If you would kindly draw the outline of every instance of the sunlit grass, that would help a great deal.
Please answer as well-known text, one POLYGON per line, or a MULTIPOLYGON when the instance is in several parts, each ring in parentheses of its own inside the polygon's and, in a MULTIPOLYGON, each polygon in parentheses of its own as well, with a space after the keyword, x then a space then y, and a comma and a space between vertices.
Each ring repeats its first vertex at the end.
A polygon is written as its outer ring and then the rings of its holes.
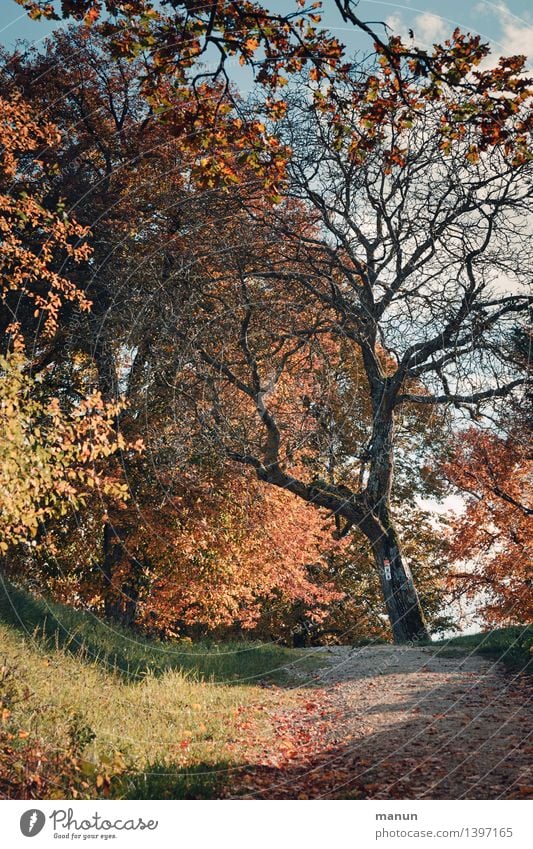
POLYGON ((501 661, 509 670, 518 671, 533 672, 533 625, 525 626, 517 625, 453 638, 432 643, 432 647, 441 654, 475 652, 497 661, 501 661))
POLYGON ((130 680, 144 677, 148 674, 158 675, 171 670, 178 670, 198 680, 214 680, 230 683, 249 683, 265 678, 281 682, 286 680, 286 665, 298 659, 298 653, 271 643, 241 641, 219 644, 212 641, 160 641, 146 639, 139 635, 102 621, 91 613, 79 611, 35 597, 9 584, 0 583, 0 622, 11 625, 26 638, 45 649, 61 649, 90 662, 94 661, 105 668, 123 675, 130 680))
POLYGON ((31 696, 13 707, 13 722, 52 749, 62 749, 73 734, 88 739, 82 752, 90 775, 92 763, 95 767, 86 796, 99 794, 92 777, 106 771, 111 775, 110 795, 151 798, 193 798, 217 795, 223 786, 231 786, 233 772, 269 734, 268 707, 291 701, 291 690, 260 686, 266 682, 289 680, 285 667, 301 656, 306 667, 309 660, 298 653, 270 645, 239 643, 219 645, 151 642, 106 625, 91 616, 33 598, 24 592, 10 587, 0 595, 0 663, 13 669, 21 687, 28 686, 31 696), (252 728, 245 731, 238 726, 252 717, 252 728))

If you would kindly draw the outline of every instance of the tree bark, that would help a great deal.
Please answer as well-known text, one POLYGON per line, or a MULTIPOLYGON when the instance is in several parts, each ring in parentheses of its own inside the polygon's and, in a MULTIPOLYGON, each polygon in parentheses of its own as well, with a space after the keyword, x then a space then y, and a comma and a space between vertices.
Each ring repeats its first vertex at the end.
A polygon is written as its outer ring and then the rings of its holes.
POLYGON ((372 397, 374 414, 372 438, 370 448, 370 468, 365 497, 372 515, 366 531, 371 543, 380 577, 384 599, 392 630, 395 643, 407 643, 415 641, 430 641, 430 636, 410 569, 402 556, 400 542, 392 520, 390 500, 394 475, 394 431, 395 425, 394 408, 395 390, 386 378, 376 379, 372 391, 372 397), (380 390, 374 391, 377 384, 380 390))
POLYGON ((120 601, 117 597, 116 589, 113 584, 116 569, 120 562, 123 552, 123 548, 116 531, 110 522, 105 521, 103 531, 103 559, 102 566, 104 606, 105 617, 109 620, 113 620, 117 621, 120 617, 120 601))
POLYGON ((140 594, 140 589, 143 577, 143 564, 128 553, 124 539, 124 529, 117 528, 108 521, 104 523, 103 538, 103 557, 102 566, 104 609, 105 616, 108 620, 113 621, 126 628, 134 627, 136 621, 140 594), (118 571, 121 564, 128 566, 120 581, 118 571))
POLYGON ((381 533, 372 535, 371 543, 380 577, 383 595, 392 630, 394 642, 400 644, 431 640, 410 569, 402 556, 399 542, 394 526, 390 522, 388 527, 382 527, 381 533))

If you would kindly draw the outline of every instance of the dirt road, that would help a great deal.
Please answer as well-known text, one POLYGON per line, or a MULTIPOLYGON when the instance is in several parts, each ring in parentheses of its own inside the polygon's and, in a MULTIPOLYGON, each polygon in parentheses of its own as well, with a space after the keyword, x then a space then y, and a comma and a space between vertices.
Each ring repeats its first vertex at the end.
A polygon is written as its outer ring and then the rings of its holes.
POLYGON ((427 648, 372 646, 361 648, 339 647, 314 650, 326 664, 311 677, 295 664, 292 672, 301 682, 303 693, 296 710, 282 711, 273 719, 275 732, 272 751, 265 751, 264 761, 252 768, 247 780, 250 794, 271 798, 451 798, 455 799, 526 798, 533 796, 532 752, 533 712, 531 678, 509 674, 499 665, 475 655, 448 657, 427 648))

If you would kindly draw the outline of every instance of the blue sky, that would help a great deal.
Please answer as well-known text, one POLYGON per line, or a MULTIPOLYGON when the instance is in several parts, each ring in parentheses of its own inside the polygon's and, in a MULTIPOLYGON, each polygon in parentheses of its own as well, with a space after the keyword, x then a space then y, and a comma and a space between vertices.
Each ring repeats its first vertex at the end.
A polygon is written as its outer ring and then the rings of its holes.
MULTIPOLYGON (((533 56, 533 11, 528 11, 529 0, 448 0, 445 4, 440 0, 404 0, 396 3, 383 0, 360 0, 358 10, 361 17, 367 20, 386 20, 396 32, 406 35, 409 28, 413 29, 418 42, 426 45, 447 36, 457 25, 468 31, 480 33, 483 38, 492 42, 496 53, 503 54, 525 53, 533 56)), ((53 24, 30 21, 20 7, 12 0, 0 0, 0 42, 11 47, 18 38, 39 42, 53 30, 53 24)), ((347 43, 350 53, 365 46, 365 40, 344 27, 332 0, 324 0, 324 24, 335 31, 341 41, 347 43)), ((288 11, 296 7, 292 0, 264 0, 266 6, 278 10, 288 11)))

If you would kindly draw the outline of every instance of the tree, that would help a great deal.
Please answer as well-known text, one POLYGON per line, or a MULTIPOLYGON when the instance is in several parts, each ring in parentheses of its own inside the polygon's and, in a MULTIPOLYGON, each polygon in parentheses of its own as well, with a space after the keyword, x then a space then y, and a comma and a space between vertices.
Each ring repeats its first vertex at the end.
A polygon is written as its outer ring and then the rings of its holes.
MULTIPOLYGON (((30 582, 49 587, 64 600, 84 600, 120 622, 160 628, 192 628, 191 615, 200 627, 228 627, 233 621, 249 629, 275 594, 274 609, 301 604, 312 621, 325 616, 333 574, 323 576, 320 587, 306 572, 307 563, 315 565, 322 558, 314 539, 324 518, 297 507, 289 494, 263 495, 225 470, 214 479, 208 463, 213 448, 189 403, 191 398, 203 404, 203 376, 189 373, 175 386, 175 371, 188 351, 180 332, 189 320, 193 326, 207 302, 195 299, 196 286, 207 278, 213 281, 212 298, 233 297, 213 233, 223 218, 236 227, 230 242, 240 241, 245 226, 234 198, 219 187, 207 195, 185 185, 182 171, 189 163, 165 125, 145 132, 140 146, 135 118, 145 116, 142 99, 135 100, 134 70, 103 61, 97 47, 81 32, 58 37, 43 56, 7 58, 5 72, 12 85, 24 85, 25 95, 36 96, 31 80, 46 73, 49 83, 41 102, 62 128, 62 142, 53 161, 52 178, 43 184, 44 201, 50 209, 63 196, 66 210, 76 205, 78 216, 88 224, 93 218, 91 262, 70 275, 92 298, 87 313, 61 314, 61 336, 47 340, 43 391, 81 398, 92 383, 98 385, 104 397, 115 399, 120 379, 131 413, 120 420, 129 435, 139 435, 139 420, 148 451, 147 459, 122 457, 133 501, 128 509, 108 507, 102 553, 99 519, 103 512, 98 499, 87 499, 72 521, 46 522, 56 544, 54 554, 18 564, 30 582), (125 145, 114 118, 129 99, 122 126, 129 135, 125 145), (198 505, 187 503, 184 480, 190 493, 212 493, 198 505), (180 328, 171 322, 176 313, 182 316, 180 328), (96 109, 101 117, 98 123, 88 118, 96 109), (140 157, 128 168, 132 150, 140 157), (212 495, 215 479, 221 496, 212 495), (229 508, 230 493, 237 503, 229 508), (77 63, 69 61, 73 49, 77 63)), ((302 457, 321 475, 329 464, 327 443, 333 433, 344 440, 343 453, 337 452, 336 463, 346 466, 356 437, 338 425, 347 391, 356 402, 358 365, 342 363, 337 354, 335 386, 329 406, 305 408, 303 428, 311 433, 319 454, 302 457)), ((319 361, 316 357, 285 379, 327 385, 329 376, 312 372, 319 361)), ((362 398, 361 415, 368 426, 369 405, 362 398)), ((290 404, 293 389, 286 388, 285 403, 290 404)), ((422 485, 408 477, 405 487, 422 485)), ((243 408, 233 395, 234 410, 243 408)), ((252 181, 255 193, 261 183, 252 181)))
POLYGON ((238 57, 239 63, 250 67, 259 82, 273 89, 283 84, 282 71, 291 73, 310 63, 319 69, 336 68, 343 51, 337 39, 316 26, 320 21, 320 3, 307 4, 297 0, 292 11, 285 13, 271 12, 259 3, 229 0, 201 3, 188 0, 168 0, 160 4, 151 0, 135 0, 126 4, 110 0, 62 0, 58 2, 43 0, 16 0, 35 20, 43 17, 51 19, 73 18, 90 26, 100 22, 101 32, 114 39, 116 52, 131 59, 144 50, 150 63, 150 73, 156 78, 163 73, 171 76, 177 85, 209 78, 216 82, 223 78, 228 84, 227 63, 233 57, 238 57), (201 64, 207 58, 214 58, 213 70, 206 70, 201 64))
MULTIPOLYGON (((177 104, 181 115, 177 119, 183 143, 199 148, 209 139, 216 139, 223 159, 228 143, 239 137, 241 147, 248 147, 247 157, 264 173, 272 161, 278 167, 286 161, 289 151, 271 148, 273 136, 265 133, 264 123, 243 121, 240 113, 234 122, 232 140, 218 130, 218 119, 225 111, 219 108, 228 99, 236 108, 241 104, 232 87, 227 65, 234 56, 251 71, 255 83, 264 88, 263 107, 269 118, 276 120, 284 115, 286 104, 279 94, 292 76, 308 68, 314 81, 328 88, 330 97, 323 101, 334 119, 338 117, 335 89, 340 76, 345 79, 355 66, 344 61, 344 48, 334 36, 318 26, 321 20, 321 1, 306 6, 305 0, 296 0, 294 10, 280 13, 252 0, 211 0, 200 4, 191 0, 135 0, 126 4, 110 0, 14 0, 34 18, 74 19, 96 29, 111 41, 115 55, 131 59, 143 55, 142 85, 156 113, 168 112, 174 117, 177 104), (213 59, 211 68, 205 68, 205 60, 213 59)), ((501 126, 511 112, 505 92, 511 68, 504 64, 494 72, 469 73, 490 52, 478 37, 456 31, 443 45, 435 45, 432 54, 415 46, 406 46, 398 36, 389 36, 386 25, 362 20, 357 13, 358 0, 334 0, 343 22, 366 35, 408 110, 416 107, 417 96, 403 84, 401 69, 406 62, 416 78, 424 81, 424 90, 432 99, 441 99, 443 86, 453 85, 460 95, 478 97, 478 108, 468 111, 468 121, 482 127, 488 145, 499 139, 501 126)), ((373 145, 373 138, 379 137, 380 112, 378 103, 366 108, 367 131, 365 144, 373 145)), ((370 73, 358 94, 375 100, 375 77, 370 73)), ((460 97, 454 101, 451 114, 461 119, 460 97)), ((445 128, 453 139, 458 129, 454 120, 445 128)), ((515 95, 524 86, 515 78, 515 95)))
POLYGON ((114 430, 118 407, 104 403, 98 393, 83 399, 69 412, 62 410, 57 398, 48 399, 36 397, 38 385, 27 373, 29 363, 20 353, 0 358, 0 507, 2 518, 0 529, 0 553, 4 554, 19 543, 35 543, 37 537, 44 534, 49 521, 83 505, 92 489, 99 490, 101 495, 121 501, 128 497, 127 487, 115 470, 102 468, 102 461, 126 447, 125 440, 114 430))
POLYGON ((47 150, 59 143, 58 130, 52 123, 33 114, 28 103, 16 92, 9 96, 0 96, 0 207, 2 240, 0 250, 0 325, 2 336, 1 351, 5 353, 14 346, 22 348, 25 342, 22 323, 25 318, 33 340, 37 336, 49 339, 57 330, 59 315, 65 301, 75 302, 82 311, 88 308, 87 299, 71 280, 57 271, 58 264, 76 263, 88 258, 89 249, 85 239, 87 231, 74 220, 70 220, 59 203, 52 211, 43 206, 40 182, 47 168, 41 157, 46 157, 47 150))
MULTIPOLYGON (((148 588, 139 598, 136 626, 165 635, 190 635, 250 632, 255 626, 266 604, 297 603, 307 604, 316 620, 323 617, 329 603, 341 597, 330 580, 318 585, 307 571, 307 563, 319 561, 322 517, 288 494, 265 490, 258 483, 252 488, 243 474, 231 469, 208 470, 189 469, 187 473, 177 473, 171 496, 168 489, 164 509, 158 511, 143 503, 140 526, 127 536, 127 551, 150 569, 148 588)), ((116 593, 125 600, 128 593, 116 593)))
MULTIPOLYGON (((531 586, 532 582, 529 553, 531 546, 533 506, 531 482, 532 459, 529 441, 531 426, 531 394, 524 393, 514 406, 507 404, 499 419, 484 428, 472 427, 457 435, 452 455, 444 467, 444 473, 465 501, 465 509, 454 520, 451 527, 451 554, 456 566, 449 579, 453 594, 477 600, 487 625, 499 625, 520 622, 529 623, 533 615, 531 586)), ((511 337, 510 353, 515 355, 519 365, 528 370, 530 336, 521 326, 511 337)))
MULTIPOLYGON (((458 32, 430 55, 406 49, 399 39, 377 40, 377 63, 341 67, 339 46, 299 19, 270 14, 254 3, 172 4, 169 15, 145 1, 121 6, 108 3, 63 2, 64 15, 87 15, 89 24, 104 10, 118 13, 103 28, 113 36, 113 49, 139 63, 110 65, 102 76, 97 53, 88 51, 73 100, 80 115, 82 165, 73 157, 68 165, 94 189, 101 173, 105 193, 96 200, 101 215, 102 253, 89 282, 101 291, 84 354, 94 358, 103 395, 110 398, 121 382, 140 403, 147 387, 154 391, 152 433, 172 393, 178 398, 194 445, 253 467, 259 478, 335 514, 339 536, 358 526, 373 547, 396 640, 427 636, 421 610, 392 519, 393 448, 397 445, 398 416, 438 405, 479 403, 503 396, 519 384, 494 338, 510 315, 524 309, 524 298, 487 295, 489 260, 502 263, 502 244, 510 257, 519 250, 520 220, 512 235, 509 216, 523 214, 529 197, 520 189, 528 168, 526 99, 528 90, 521 59, 504 60, 492 71, 475 70, 488 51, 477 39, 458 32), (358 356, 369 415, 357 449, 341 436, 345 420, 355 414, 339 361, 358 356), (227 55, 237 55, 252 66, 267 90, 255 108, 246 109, 225 78, 227 55), (502 372, 488 389, 465 390, 466 357, 486 375, 488 360, 502 372), (335 416, 333 436, 324 438, 320 411, 324 382, 347 415, 335 416), (274 93, 283 85, 282 68, 293 74, 310 65, 309 84, 281 101, 274 93), (219 41, 221 64, 204 79, 197 61, 219 41), (116 308, 115 272, 127 282, 121 310, 116 308), (170 161, 172 177, 154 196, 152 186, 170 161), (105 120, 96 129, 90 116, 93 107, 103 107, 105 120), (154 156, 150 144, 170 141, 165 157, 154 156), (458 286, 448 285, 445 264, 457 270, 458 286), (175 36, 193 27, 199 36, 185 43, 175 36), (134 352, 130 369, 123 371, 128 339, 134 352), (140 206, 129 200, 133 188, 143 200, 140 206), (140 331, 129 334, 139 315, 143 320, 140 331), (153 309, 155 291, 165 310, 153 309), (142 65, 146 78, 135 77, 142 65)), ((374 35, 345 2, 337 4, 346 20, 374 35)), ((113 556, 108 526, 104 531, 105 563, 113 556)), ((175 458, 184 447, 179 438, 166 451, 175 458)), ((43 3, 23 3, 37 15, 43 3)))
MULTIPOLYGON (((320 550, 321 556, 309 564, 309 576, 318 587, 325 583, 339 593, 339 598, 329 598, 327 605, 317 598, 310 602, 286 597, 272 602, 267 598, 263 604, 261 617, 253 633, 263 639, 274 636, 295 645, 350 644, 372 639, 391 640, 391 628, 386 612, 379 576, 364 537, 360 534, 354 533, 337 543, 328 543, 329 523, 323 521, 320 550)), ((449 570, 448 552, 449 548, 442 524, 437 524, 431 515, 416 505, 404 503, 402 512, 395 512, 401 535, 402 549, 412 566, 413 573, 430 633, 453 630, 455 624, 447 606, 450 594, 447 585, 449 570)))
POLYGON ((46 151, 59 142, 59 133, 54 125, 33 115, 30 106, 17 94, 0 98, 0 224, 2 236, 0 244, 0 320, 2 325, 0 367, 1 472, 0 477, 0 551, 3 555, 12 546, 25 542, 34 542, 38 532, 42 533, 48 520, 82 503, 89 489, 99 487, 109 496, 120 499, 126 498, 126 489, 109 470, 99 469, 99 461, 126 447, 126 442, 116 432, 117 405, 104 402, 98 392, 77 396, 75 404, 66 405, 64 397, 47 395, 43 383, 44 371, 50 364, 46 351, 57 334, 65 303, 74 304, 81 312, 90 308, 87 298, 71 279, 58 270, 86 260, 90 252, 86 241, 87 229, 68 217, 60 203, 52 211, 43 205, 41 179, 46 171, 46 151))
POLYGON ((454 523, 451 556, 459 564, 449 578, 454 593, 476 599, 480 604, 481 613, 489 625, 506 625, 518 622, 529 623, 533 615, 530 560, 532 503, 530 486, 532 465, 524 446, 511 439, 503 439, 495 435, 471 429, 459 439, 455 453, 447 469, 450 480, 467 499, 466 510, 454 523), (473 565, 468 566, 468 561, 474 561, 473 565))
MULTIPOLYGON (((480 105, 475 97, 457 105, 458 90, 443 87, 438 100, 406 70, 400 86, 385 59, 371 79, 365 72, 363 99, 358 78, 335 91, 336 114, 322 107, 323 92, 305 88, 290 103, 286 118, 278 127, 280 140, 293 148, 286 202, 270 207, 243 192, 241 203, 260 233, 261 252, 234 247, 234 284, 225 296, 209 294, 208 320, 187 329, 190 352, 205 371, 211 407, 202 411, 230 457, 253 468, 260 479, 346 519, 344 533, 355 525, 371 542, 396 642, 426 638, 428 633, 410 571, 404 560, 391 508, 397 429, 408 407, 420 410, 452 406, 475 414, 524 384, 503 342, 517 316, 527 309, 530 298, 520 292, 532 272, 525 218, 531 207, 531 155, 524 149, 525 89, 518 75, 523 63, 502 60, 509 112, 494 139, 477 120, 469 121, 480 105), (285 372, 306 360, 307 394, 316 406, 321 402, 311 373, 332 373, 330 339, 360 353, 365 390, 372 413, 371 438, 360 446, 358 487, 310 478, 294 460, 291 444, 301 432, 284 407, 285 372), (237 407, 229 408, 224 392, 239 393, 263 433, 252 441, 244 438, 237 407), (367 109, 380 112, 380 122, 367 118, 367 109), (365 142, 367 120, 372 132, 371 145, 365 142)), ((492 78, 476 71, 488 86, 492 78)))

